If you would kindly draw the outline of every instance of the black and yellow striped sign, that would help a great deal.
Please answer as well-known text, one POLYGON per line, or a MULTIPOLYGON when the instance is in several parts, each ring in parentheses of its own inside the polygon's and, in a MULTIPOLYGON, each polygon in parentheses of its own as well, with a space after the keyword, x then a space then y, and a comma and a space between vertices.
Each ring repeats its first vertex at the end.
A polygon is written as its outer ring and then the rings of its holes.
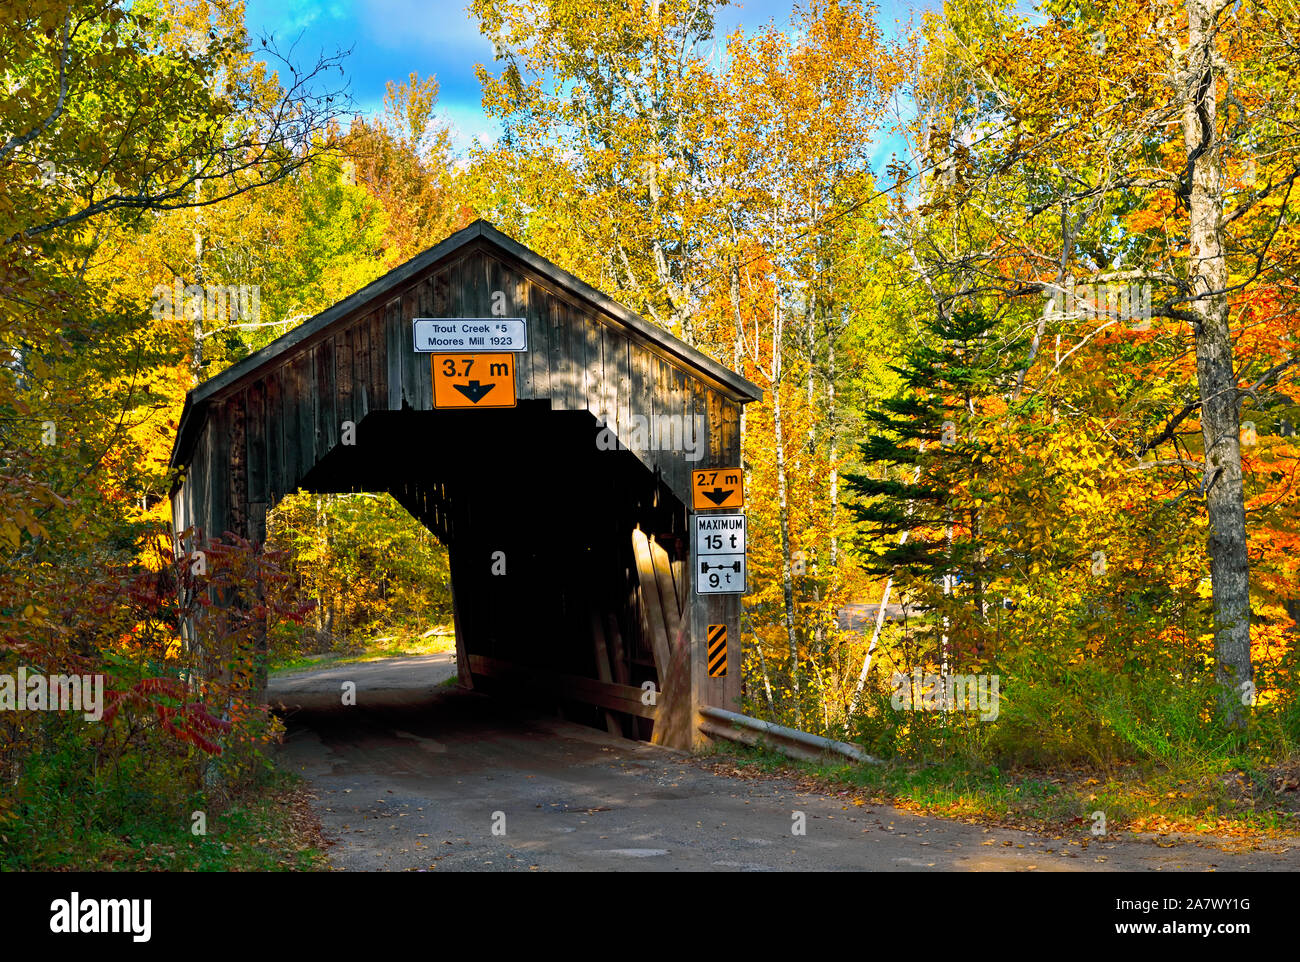
POLYGON ((707 630, 708 646, 708 673, 710 677, 724 677, 727 673, 727 625, 709 625, 707 630))

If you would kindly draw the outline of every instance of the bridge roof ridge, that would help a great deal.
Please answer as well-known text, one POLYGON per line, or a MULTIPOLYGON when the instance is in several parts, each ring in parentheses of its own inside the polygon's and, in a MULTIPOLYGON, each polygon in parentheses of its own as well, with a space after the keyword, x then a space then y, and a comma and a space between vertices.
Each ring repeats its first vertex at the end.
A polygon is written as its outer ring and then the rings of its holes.
POLYGON ((566 291, 593 304, 638 334, 730 389, 736 400, 753 401, 761 399, 763 391, 757 385, 691 346, 505 234, 489 222, 480 218, 292 329, 249 356, 201 383, 187 393, 187 400, 195 406, 241 381, 275 358, 311 338, 368 303, 383 299, 385 294, 476 240, 482 239, 519 260, 566 291))
POLYGON ((510 237, 482 217, 283 334, 259 350, 204 381, 187 392, 171 457, 172 467, 179 463, 189 437, 202 423, 201 413, 211 399, 251 378, 291 350, 323 334, 331 326, 379 301, 440 261, 477 242, 484 242, 519 262, 574 297, 587 302, 631 332, 712 381, 735 400, 743 403, 762 399, 761 387, 646 319, 510 237))

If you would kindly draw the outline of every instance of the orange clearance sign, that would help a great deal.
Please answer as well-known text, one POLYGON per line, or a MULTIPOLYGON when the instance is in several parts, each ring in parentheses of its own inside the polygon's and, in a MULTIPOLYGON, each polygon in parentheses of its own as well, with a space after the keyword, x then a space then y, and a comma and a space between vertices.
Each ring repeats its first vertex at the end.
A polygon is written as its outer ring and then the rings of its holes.
POLYGON ((743 489, 743 472, 738 468, 720 468, 692 471, 692 506, 695 510, 721 508, 739 508, 744 506, 743 489))
POLYGON ((434 408, 488 408, 515 407, 517 403, 515 385, 515 355, 508 353, 484 354, 431 354, 434 408))

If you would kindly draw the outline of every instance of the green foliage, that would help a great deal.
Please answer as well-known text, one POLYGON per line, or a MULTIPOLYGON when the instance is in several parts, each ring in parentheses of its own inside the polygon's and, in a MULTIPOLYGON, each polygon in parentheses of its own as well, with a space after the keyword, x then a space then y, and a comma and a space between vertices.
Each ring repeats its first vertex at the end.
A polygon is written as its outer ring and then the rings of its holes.
POLYGON ((164 758, 142 753, 132 756, 132 771, 100 772, 74 778, 71 773, 86 771, 87 756, 66 742, 58 752, 33 758, 21 783, 21 799, 8 818, 0 820, 0 871, 79 870, 253 871, 308 870, 320 866, 324 856, 301 839, 286 797, 295 788, 295 776, 263 769, 234 788, 227 784, 220 796, 187 788, 164 758), (194 812, 204 813, 207 834, 194 835, 194 812))
POLYGON ((289 571, 299 595, 314 602, 314 618, 300 626, 288 626, 273 635, 272 656, 278 664, 301 654, 324 652, 357 653, 380 643, 380 635, 413 639, 452 620, 450 572, 446 553, 430 532, 388 495, 363 494, 336 496, 301 494, 286 498, 273 513, 268 526, 268 543, 289 551, 289 571))

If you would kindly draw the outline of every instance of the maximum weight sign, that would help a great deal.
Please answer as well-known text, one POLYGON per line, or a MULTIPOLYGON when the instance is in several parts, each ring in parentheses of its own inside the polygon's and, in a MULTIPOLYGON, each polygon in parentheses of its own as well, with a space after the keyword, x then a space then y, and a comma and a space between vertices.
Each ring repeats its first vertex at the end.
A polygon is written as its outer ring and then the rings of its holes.
POLYGON ((721 593, 743 594, 746 587, 746 539, 745 518, 744 514, 727 514, 709 513, 695 515, 695 576, 696 592, 700 594, 721 593))

